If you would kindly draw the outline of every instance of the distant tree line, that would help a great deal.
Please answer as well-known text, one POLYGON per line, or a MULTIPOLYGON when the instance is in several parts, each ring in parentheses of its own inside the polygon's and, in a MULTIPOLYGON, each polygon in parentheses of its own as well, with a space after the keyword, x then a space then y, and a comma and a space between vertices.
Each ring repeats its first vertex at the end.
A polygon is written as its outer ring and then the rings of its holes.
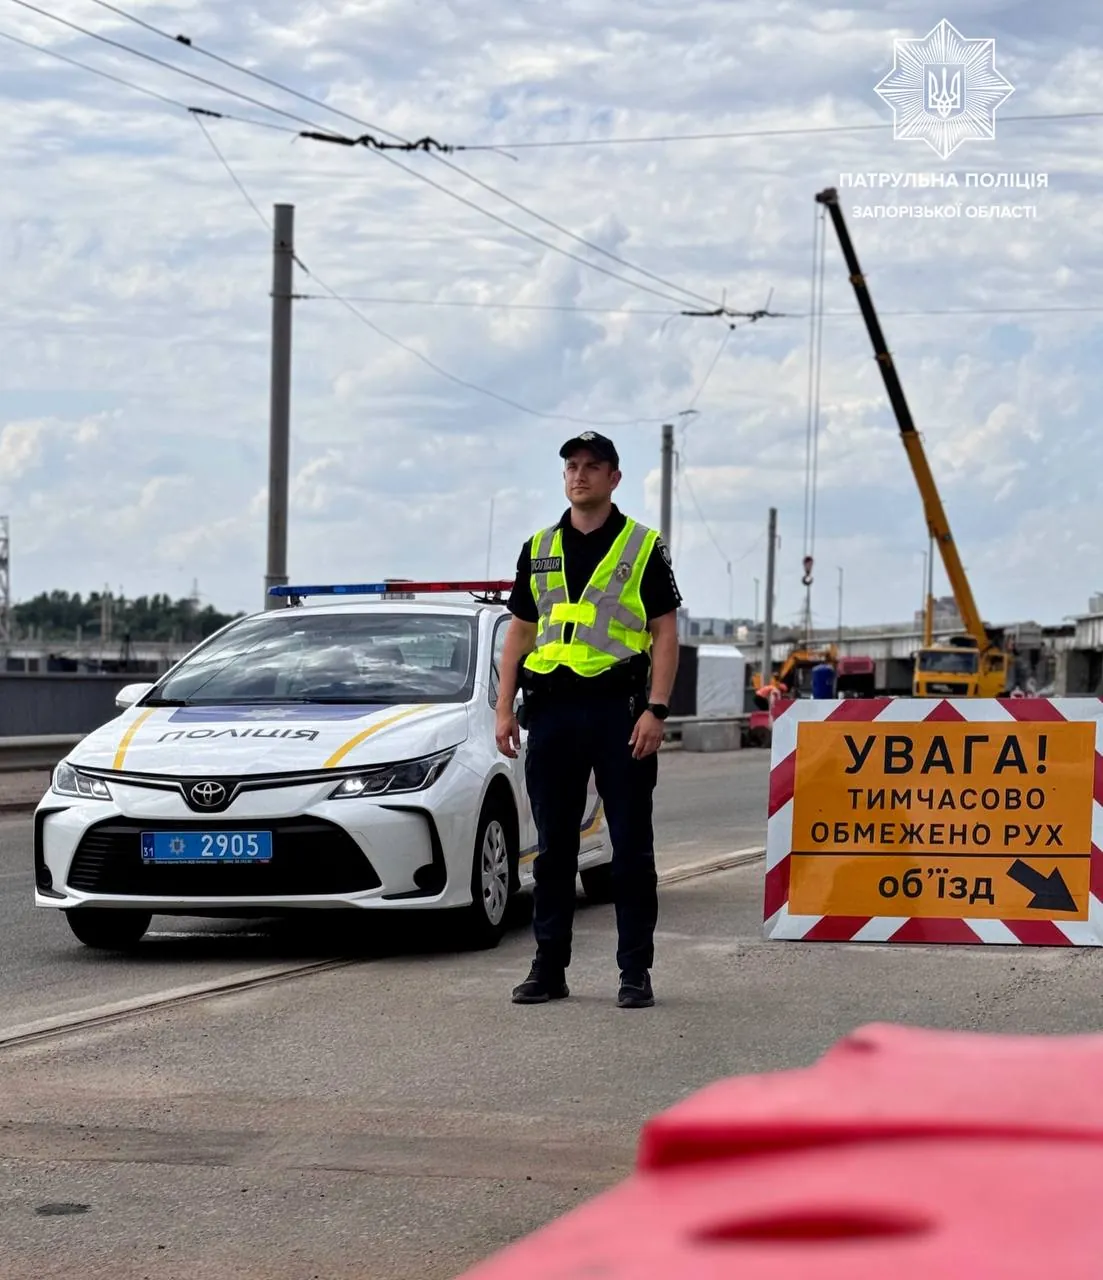
POLYGON ((72 640, 78 632, 88 640, 102 637, 105 619, 110 640, 198 642, 241 614, 223 614, 209 605, 200 608, 192 597, 173 600, 166 593, 132 599, 92 592, 88 596, 56 590, 13 605, 11 611, 16 637, 72 640))

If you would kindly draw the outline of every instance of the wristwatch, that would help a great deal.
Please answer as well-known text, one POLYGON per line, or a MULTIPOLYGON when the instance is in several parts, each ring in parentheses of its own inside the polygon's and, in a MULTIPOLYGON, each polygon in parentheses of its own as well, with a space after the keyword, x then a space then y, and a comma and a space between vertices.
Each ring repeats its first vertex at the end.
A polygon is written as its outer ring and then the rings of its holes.
POLYGON ((661 721, 667 720, 670 710, 668 704, 658 703, 649 703, 647 709, 656 718, 661 721))

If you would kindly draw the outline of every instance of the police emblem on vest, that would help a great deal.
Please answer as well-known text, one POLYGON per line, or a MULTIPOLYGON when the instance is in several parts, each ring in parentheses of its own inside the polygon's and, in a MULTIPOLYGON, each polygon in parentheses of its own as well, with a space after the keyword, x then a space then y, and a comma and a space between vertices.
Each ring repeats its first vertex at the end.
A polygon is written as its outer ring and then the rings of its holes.
POLYGON ((538 613, 536 645, 526 658, 523 666, 536 673, 548 673, 563 664, 580 676, 597 675, 618 663, 650 651, 651 637, 640 592, 644 569, 660 534, 629 519, 594 572, 577 603, 568 598, 561 527, 541 530, 532 537, 530 583, 538 613), (571 625, 570 640, 565 639, 565 626, 571 625))

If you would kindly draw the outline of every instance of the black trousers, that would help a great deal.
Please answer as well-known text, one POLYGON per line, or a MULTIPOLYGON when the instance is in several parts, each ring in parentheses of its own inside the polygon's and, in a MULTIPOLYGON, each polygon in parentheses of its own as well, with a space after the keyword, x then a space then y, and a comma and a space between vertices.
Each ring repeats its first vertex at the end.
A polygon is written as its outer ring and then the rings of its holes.
POLYGON ((526 705, 526 782, 538 834, 538 851, 534 865, 534 930, 539 964, 564 969, 570 964, 581 827, 585 817, 588 783, 592 770, 603 805, 613 850, 611 869, 618 935, 617 963, 622 972, 652 968, 658 907, 653 828, 653 796, 658 770, 657 753, 636 761, 629 741, 635 722, 647 703, 626 694, 623 698, 542 698, 526 705))

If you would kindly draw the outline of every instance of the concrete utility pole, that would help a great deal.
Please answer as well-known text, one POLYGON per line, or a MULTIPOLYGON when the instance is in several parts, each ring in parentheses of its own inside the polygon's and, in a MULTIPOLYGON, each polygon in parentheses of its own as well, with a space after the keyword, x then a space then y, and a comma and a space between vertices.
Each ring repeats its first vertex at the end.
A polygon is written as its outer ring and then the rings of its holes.
POLYGON ((278 204, 274 208, 270 414, 267 567, 265 582, 264 608, 278 608, 281 602, 267 595, 269 587, 287 584, 287 550, 289 477, 293 270, 294 264, 294 205, 278 204))
POLYGON ((673 453, 673 424, 668 423, 662 425, 661 474, 661 506, 660 531, 664 542, 669 550, 671 549, 671 520, 673 453))
POLYGON ((0 516, 0 657, 6 657, 6 650, 12 639, 10 577, 10 520, 8 516, 0 516))
POLYGON ((772 677, 772 660, 771 656, 773 636, 775 570, 777 512, 776 508, 769 508, 766 582, 763 631, 762 636, 763 655, 762 662, 762 677, 764 683, 768 683, 772 677))
POLYGON ((102 659, 102 647, 110 641, 112 629, 112 602, 109 588, 106 584, 101 598, 101 622, 100 626, 101 654, 102 659))

